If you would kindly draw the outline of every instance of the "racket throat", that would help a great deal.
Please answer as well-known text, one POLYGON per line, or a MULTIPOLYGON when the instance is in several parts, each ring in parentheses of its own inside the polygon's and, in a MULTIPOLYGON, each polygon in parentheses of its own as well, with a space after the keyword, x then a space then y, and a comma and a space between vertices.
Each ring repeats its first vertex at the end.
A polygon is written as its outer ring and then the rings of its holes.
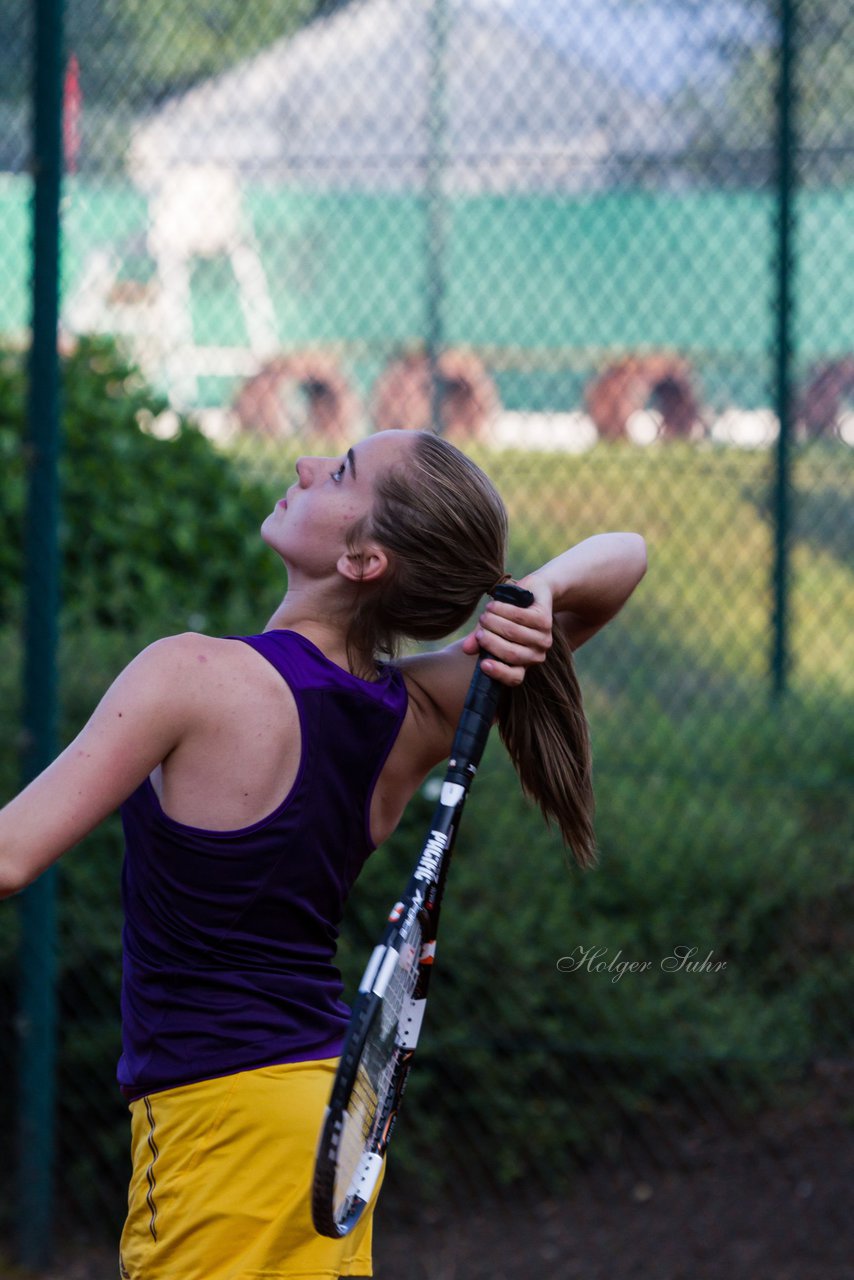
POLYGON ((379 1179, 382 1169, 383 1157, 377 1153, 364 1152, 357 1166, 345 1197, 345 1202, 351 1214, 356 1205, 367 1205, 370 1201, 379 1179))

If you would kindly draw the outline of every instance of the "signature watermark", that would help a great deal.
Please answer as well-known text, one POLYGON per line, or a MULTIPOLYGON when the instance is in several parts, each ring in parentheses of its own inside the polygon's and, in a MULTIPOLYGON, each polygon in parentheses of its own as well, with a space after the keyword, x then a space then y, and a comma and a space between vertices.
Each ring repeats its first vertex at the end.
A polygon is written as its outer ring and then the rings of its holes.
POLYGON ((666 973, 705 974, 720 974, 727 969, 727 961, 716 959, 712 950, 703 955, 698 947, 677 946, 667 955, 656 960, 632 960, 623 957, 622 948, 609 956, 609 948, 578 945, 570 954, 560 957, 557 962, 557 969, 565 974, 582 972, 607 975, 614 984, 619 981, 627 974, 642 974, 657 969, 666 973))

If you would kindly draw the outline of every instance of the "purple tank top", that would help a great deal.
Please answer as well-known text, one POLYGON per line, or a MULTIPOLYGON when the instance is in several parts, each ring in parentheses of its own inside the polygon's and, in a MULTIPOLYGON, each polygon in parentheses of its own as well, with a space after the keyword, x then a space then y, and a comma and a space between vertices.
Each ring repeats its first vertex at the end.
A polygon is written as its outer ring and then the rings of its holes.
POLYGON ((124 909, 122 1004, 123 1050, 118 1069, 119 1084, 128 1097, 261 1066, 337 1056, 348 1020, 340 976, 333 963, 339 926, 348 893, 373 846, 369 826, 370 803, 376 781, 402 724, 408 700, 401 672, 392 666, 380 666, 376 683, 363 681, 332 663, 312 643, 294 631, 273 631, 241 639, 266 658, 288 684, 299 712, 302 750, 298 774, 289 794, 268 817, 241 830, 217 832, 184 825, 165 815, 148 778, 121 808, 126 848, 122 879, 124 909))

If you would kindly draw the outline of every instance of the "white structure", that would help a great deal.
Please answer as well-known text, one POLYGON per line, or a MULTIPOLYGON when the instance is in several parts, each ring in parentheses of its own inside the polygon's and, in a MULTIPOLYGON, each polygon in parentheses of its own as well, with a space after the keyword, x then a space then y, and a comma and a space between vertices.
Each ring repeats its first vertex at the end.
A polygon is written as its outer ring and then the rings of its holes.
MULTIPOLYGON (((442 140, 444 184, 452 191, 575 191, 610 186, 616 175, 609 170, 608 157, 676 152, 686 140, 681 118, 662 120, 660 95, 629 86, 623 69, 644 62, 648 79, 676 63, 672 19, 666 27, 659 8, 638 27, 638 9, 615 0, 402 0, 359 0, 315 22, 227 72, 192 89, 141 121, 132 146, 130 172, 148 190, 177 166, 217 164, 250 179, 353 190, 410 190, 424 186, 431 149, 431 102, 436 91, 437 49, 442 48, 440 105, 445 124, 442 140), (436 20, 445 15, 444 39, 437 41, 436 20), (670 35, 666 59, 657 55, 667 31, 670 35)), ((681 29, 683 51, 697 51, 686 29, 681 29)))
POLYGON ((149 249, 156 266, 158 285, 158 330, 164 346, 167 382, 177 404, 192 404, 196 396, 196 378, 205 374, 249 375, 277 350, 276 320, 268 283, 249 220, 243 216, 239 187, 234 171, 212 165, 176 166, 167 182, 156 185, 150 203, 149 249), (190 305, 190 270, 193 259, 223 257, 231 262, 248 338, 248 351, 208 347, 203 350, 194 345, 190 305))
POLYGON ((598 442, 599 436, 595 424, 587 414, 580 411, 567 413, 531 413, 504 411, 497 416, 490 430, 490 440, 500 448, 517 448, 532 452, 564 452, 577 454, 589 451, 598 442))
POLYGON ((711 437, 714 442, 732 445, 743 448, 762 448, 773 444, 779 434, 779 421, 773 410, 769 408, 750 410, 731 408, 726 410, 717 417, 712 426, 711 437))

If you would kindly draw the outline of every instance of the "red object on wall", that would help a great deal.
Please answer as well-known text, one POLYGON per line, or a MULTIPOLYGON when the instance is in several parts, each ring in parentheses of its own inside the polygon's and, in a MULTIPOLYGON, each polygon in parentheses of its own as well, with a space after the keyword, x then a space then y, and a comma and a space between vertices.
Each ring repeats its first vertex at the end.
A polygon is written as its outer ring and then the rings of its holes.
POLYGON ((81 140, 81 122, 83 102, 78 59, 76 54, 71 54, 67 64, 64 81, 63 106, 63 140, 64 160, 66 172, 76 173, 81 140))

